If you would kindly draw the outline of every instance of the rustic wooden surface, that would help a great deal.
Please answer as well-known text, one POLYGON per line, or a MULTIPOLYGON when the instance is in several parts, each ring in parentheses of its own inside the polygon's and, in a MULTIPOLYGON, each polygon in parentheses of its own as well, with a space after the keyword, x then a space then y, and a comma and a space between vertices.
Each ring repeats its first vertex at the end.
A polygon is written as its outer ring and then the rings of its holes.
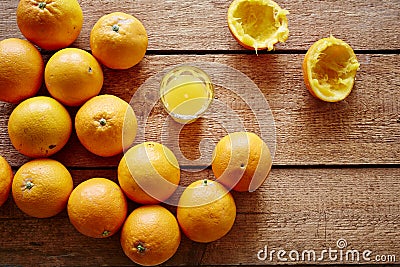
MULTIPOLYGON (((268 101, 275 123, 276 150, 272 172, 264 185, 252 194, 234 193, 238 211, 237 219, 231 232, 223 238, 210 244, 200 244, 183 237, 178 253, 165 265, 198 265, 279 264, 277 257, 263 261, 257 258, 257 253, 266 246, 271 250, 314 250, 318 253, 327 248, 337 249, 337 240, 346 239, 348 249, 372 251, 371 262, 359 261, 365 263, 380 263, 375 256, 386 256, 388 264, 393 254, 400 263, 400 58, 399 51, 400 1, 316 1, 277 1, 282 7, 289 10, 289 23, 290 35, 287 43, 278 45, 273 52, 262 52, 258 55, 243 49, 232 38, 226 25, 226 12, 230 1, 212 0, 199 1, 103 0, 96 1, 80 0, 85 18, 84 26, 81 34, 73 46, 89 50, 89 31, 99 16, 114 11, 124 11, 140 18, 149 33, 149 49, 143 61, 131 69, 124 71, 104 69, 105 83, 101 93, 115 94, 128 102, 146 80, 166 68, 176 64, 195 61, 221 63, 241 71, 254 81, 268 101), (303 83, 301 64, 305 52, 313 42, 330 34, 345 40, 354 48, 361 65, 353 92, 344 102, 331 104, 316 100, 307 92, 303 83)), ((36 266, 121 265, 125 266, 134 264, 121 252, 118 235, 102 240, 88 238, 78 233, 69 222, 65 211, 51 219, 34 219, 20 212, 10 198, 0 209, 0 265, 36 266)), ((221 122, 224 116, 216 114, 216 120, 201 119, 177 132, 182 155, 178 155, 179 161, 201 159, 192 164, 182 164, 182 184, 186 185, 195 180, 213 176, 208 166, 213 145, 226 133, 221 122)), ((95 156, 84 149, 74 133, 67 146, 53 157, 64 163, 71 171, 76 185, 91 177, 105 177, 116 181, 116 167, 121 157, 103 158, 95 156)), ((17 153, 10 143, 7 132, 7 122, 14 105, 0 102, 0 153, 8 160, 15 170, 29 159, 17 153)), ((217 88, 216 93, 218 100, 229 103, 231 108, 246 120, 245 125, 247 130, 256 132, 272 126, 254 123, 254 115, 247 104, 222 88, 217 88)), ((0 1, 0 38, 21 37, 15 19, 16 0, 0 1)), ((156 105, 147 121, 145 140, 161 141, 162 133, 158 127, 169 119, 160 105, 156 105)), ((350 263, 345 261, 331 261, 326 256, 322 264, 350 263)), ((49 51, 43 51, 45 62, 52 55, 49 51)), ((72 118, 78 109, 69 108, 72 118)), ((317 263, 312 261, 294 261, 293 263, 317 263)), ((40 94, 47 95, 46 89, 42 87, 40 94)), ((138 206, 130 202, 130 211, 138 206)), ((134 110, 140 118, 142 110, 134 110)), ((175 207, 167 207, 174 213, 175 207)))
MULTIPOLYGON (((142 21, 148 32, 150 50, 241 50, 240 46, 232 39, 226 24, 226 14, 230 1, 213 0, 191 1, 169 0, 156 1, 148 0, 80 0, 85 20, 83 30, 75 45, 88 50, 90 30, 98 19, 105 13, 123 11, 134 15, 142 21)), ((277 2, 291 13, 288 15, 290 32, 290 39, 284 44, 278 45, 279 50, 304 50, 318 39, 332 34, 345 40, 357 50, 394 49, 399 49, 399 37, 398 30, 400 26, 398 0, 380 0, 361 1, 353 0, 341 1, 331 0, 327 1, 315 0, 308 1, 296 0, 283 0, 277 2)), ((0 22, 2 26, 2 33, 3 37, 21 36, 16 27, 15 9, 18 4, 18 0, 2 0, 0 4, 1 10, 0 22)))

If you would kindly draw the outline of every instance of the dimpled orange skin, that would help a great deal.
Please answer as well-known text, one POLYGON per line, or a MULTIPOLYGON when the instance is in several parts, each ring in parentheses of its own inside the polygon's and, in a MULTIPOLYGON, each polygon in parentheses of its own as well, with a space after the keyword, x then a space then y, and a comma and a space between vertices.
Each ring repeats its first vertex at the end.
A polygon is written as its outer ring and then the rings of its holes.
POLYGON ((78 231, 84 235, 95 238, 105 238, 114 235, 124 223, 127 213, 127 203, 124 195, 119 186, 114 182, 105 178, 93 178, 80 183, 73 191, 68 202, 68 213, 70 221, 78 231))
POLYGON ((160 264, 168 260, 174 255, 178 248, 180 243, 181 237, 179 226, 173 214, 163 207, 156 205, 149 205, 137 208, 129 215, 121 231, 121 245, 125 254, 133 261, 138 264, 145 266, 152 266, 160 264))
POLYGON ((229 232, 233 225, 236 217, 236 206, 232 195, 228 192, 224 186, 215 181, 207 180, 200 180, 195 182, 194 182, 185 189, 180 198, 177 210, 177 217, 180 227, 187 237, 196 242, 208 243, 219 239, 226 235, 229 232))
POLYGON ((142 23, 134 16, 120 12, 117 12, 105 15, 98 20, 91 31, 90 38, 90 45, 93 55, 104 65, 113 69, 128 69, 139 63, 145 55, 148 44, 148 37, 145 29, 142 23))
POLYGON ((15 175, 12 186, 12 192, 15 203, 22 211, 31 216, 39 218, 46 218, 54 216, 63 210, 66 206, 69 197, 73 189, 73 180, 68 170, 59 162, 51 159, 43 158, 33 160, 22 165, 15 175))
POLYGON ((214 150, 213 155, 212 169, 216 178, 230 190, 231 189, 242 192, 247 191, 253 192, 261 186, 268 176, 272 166, 272 158, 268 147, 263 140, 254 133, 246 132, 236 132, 225 136, 219 141, 214 150))
POLYGON ((155 142, 146 142, 137 145, 129 149, 122 158, 118 167, 118 180, 127 197, 138 203, 145 204, 157 204, 169 198, 175 191, 180 181, 180 170, 178 162, 172 151, 165 146, 155 142))
POLYGON ((27 98, 34 96, 38 91, 42 83, 44 68, 44 63, 41 55, 34 45, 27 41, 15 38, 11 38, 0 41, 0 101, 3 101, 13 103, 17 103, 27 98))
POLYGON ((101 66, 91 54, 81 49, 73 48, 65 48, 55 53, 48 62, 45 69, 45 84, 50 94, 64 105, 73 106, 79 106, 81 105, 91 98, 99 94, 103 84, 103 72, 101 66))
POLYGON ((84 147, 91 152, 99 156, 106 157, 113 156, 122 153, 124 148, 129 147, 133 142, 135 138, 137 129, 137 122, 135 114, 131 106, 125 101, 113 95, 100 95, 92 98, 85 103, 78 111, 75 118, 75 127, 78 138, 84 147))
POLYGON ((13 173, 11 167, 4 157, 0 156, 0 207, 5 203, 8 198, 11 189, 13 178, 13 173))
POLYGON ((38 96, 26 100, 22 102, 14 109, 9 118, 8 125, 8 131, 10 139, 14 147, 21 153, 31 158, 46 157, 50 156, 61 150, 67 142, 72 132, 72 122, 68 111, 58 102, 52 98, 43 96, 38 96))
POLYGON ((42 48, 48 50, 55 50, 67 47, 75 41, 79 35, 83 24, 83 13, 77 0, 20 0, 17 9, 17 23, 19 28, 22 33, 28 40, 42 48))

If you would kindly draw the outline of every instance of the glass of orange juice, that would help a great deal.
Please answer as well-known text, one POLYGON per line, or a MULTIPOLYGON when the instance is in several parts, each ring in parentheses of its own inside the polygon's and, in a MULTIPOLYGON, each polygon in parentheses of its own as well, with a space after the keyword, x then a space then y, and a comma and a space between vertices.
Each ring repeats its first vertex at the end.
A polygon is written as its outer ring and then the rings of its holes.
POLYGON ((188 65, 181 65, 174 68, 164 75, 160 84, 160 97, 165 109, 174 120, 183 124, 188 124, 193 122, 205 112, 211 103, 214 95, 214 90, 213 85, 208 74, 199 68, 188 65))

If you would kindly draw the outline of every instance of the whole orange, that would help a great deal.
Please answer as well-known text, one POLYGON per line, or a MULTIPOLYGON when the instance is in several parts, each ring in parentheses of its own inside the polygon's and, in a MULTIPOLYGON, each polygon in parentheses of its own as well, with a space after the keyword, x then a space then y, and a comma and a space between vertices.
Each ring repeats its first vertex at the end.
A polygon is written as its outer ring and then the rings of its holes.
POLYGON ((13 178, 13 173, 11 167, 4 157, 0 156, 0 207, 5 203, 8 198, 11 189, 13 178))
POLYGON ((156 205, 150 205, 148 206, 143 206, 136 209, 129 215, 121 231, 121 245, 125 254, 133 261, 138 264, 146 266, 151 266, 160 264, 168 260, 174 255, 178 248, 180 243, 181 237, 179 226, 173 214, 163 207, 156 205))
POLYGON ((75 41, 79 35, 83 24, 83 14, 80 6, 77 0, 20 0, 17 9, 17 24, 22 34, 30 41, 42 48, 48 50, 55 50, 67 47, 75 41))
POLYGON ((0 100, 13 103, 16 103, 33 96, 37 93, 42 83, 43 78, 44 66, 43 60, 39 51, 28 41, 15 38, 11 38, 0 41, 0 100))
POLYGON ((180 227, 187 237, 194 241, 205 243, 214 241, 221 238, 227 234, 233 226, 236 216, 236 206, 232 195, 228 192, 224 186, 215 181, 205 179, 194 182, 187 187, 182 194, 179 200, 177 211, 177 217, 180 227))
POLYGON ((233 189, 237 191, 254 191, 261 186, 268 176, 272 166, 272 160, 269 148, 261 138, 255 134, 250 132, 236 132, 227 135, 220 140, 216 146, 213 153, 212 169, 216 178, 229 189, 233 189))
POLYGON ((48 62, 45 69, 45 84, 50 94, 56 99, 62 103, 69 106, 77 106, 81 105, 91 98, 99 94, 103 84, 103 72, 101 66, 93 56, 87 52, 83 50, 75 48, 65 48, 55 53, 48 62))
POLYGON ((137 145, 129 149, 125 154, 121 160, 118 167, 118 179, 121 186, 128 198, 138 203, 145 204, 156 204, 169 198, 176 190, 180 180, 180 170, 178 162, 172 151, 165 146, 155 142, 146 142, 137 145))
POLYGON ((79 232, 87 236, 97 238, 104 238, 114 235, 124 223, 127 213, 127 203, 124 195, 119 186, 112 181, 105 178, 92 178, 81 183, 72 192, 68 202, 68 213, 70 221, 79 232))
POLYGON ((72 122, 68 111, 58 102, 52 98, 43 96, 38 96, 26 100, 20 103, 12 112, 9 118, 8 125, 8 131, 10 139, 14 147, 21 153, 29 157, 46 157, 54 154, 63 148, 67 142, 71 134, 72 128, 72 122))
POLYGON ((83 105, 78 111, 75 118, 75 125, 77 136, 84 147, 94 154, 105 157, 116 155, 123 152, 123 149, 131 145, 136 137, 137 126, 137 122, 135 114, 131 106, 125 101, 113 95, 100 95, 92 98, 83 105))
POLYGON ((127 69, 139 63, 145 55, 148 44, 148 37, 145 29, 142 23, 134 16, 120 12, 117 12, 105 15, 98 20, 92 29, 90 36, 90 46, 93 54, 101 63, 110 68, 115 69, 127 69))
POLYGON ((351 92, 355 81, 355 77, 360 65, 352 48, 345 42, 332 36, 321 39, 315 42, 308 50, 304 58, 302 66, 305 85, 310 93, 315 97, 321 100, 329 102, 337 102, 346 98, 351 92))
POLYGON ((22 165, 16 173, 12 185, 12 192, 14 200, 19 209, 31 216, 39 218, 45 218, 54 216, 63 210, 66 206, 69 197, 73 189, 73 181, 69 172, 64 165, 57 161, 51 159, 44 158, 33 160, 22 165))

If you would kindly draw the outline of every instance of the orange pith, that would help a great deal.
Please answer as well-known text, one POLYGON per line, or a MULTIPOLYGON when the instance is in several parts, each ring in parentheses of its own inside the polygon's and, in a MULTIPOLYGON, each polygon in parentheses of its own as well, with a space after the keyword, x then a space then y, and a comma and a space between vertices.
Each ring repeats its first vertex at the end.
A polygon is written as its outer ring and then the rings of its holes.
POLYGON ((248 49, 256 50, 261 50, 265 49, 272 50, 277 42, 285 42, 289 36, 288 24, 286 16, 289 12, 286 10, 281 8, 278 4, 271 0, 234 0, 229 7, 227 20, 229 29, 235 39, 243 46, 248 49))
POLYGON ((354 85, 356 73, 360 66, 352 48, 345 42, 332 36, 321 39, 314 43, 308 50, 304 58, 302 67, 305 84, 310 93, 314 96, 322 100, 329 102, 336 102, 345 99, 350 93, 354 85))

